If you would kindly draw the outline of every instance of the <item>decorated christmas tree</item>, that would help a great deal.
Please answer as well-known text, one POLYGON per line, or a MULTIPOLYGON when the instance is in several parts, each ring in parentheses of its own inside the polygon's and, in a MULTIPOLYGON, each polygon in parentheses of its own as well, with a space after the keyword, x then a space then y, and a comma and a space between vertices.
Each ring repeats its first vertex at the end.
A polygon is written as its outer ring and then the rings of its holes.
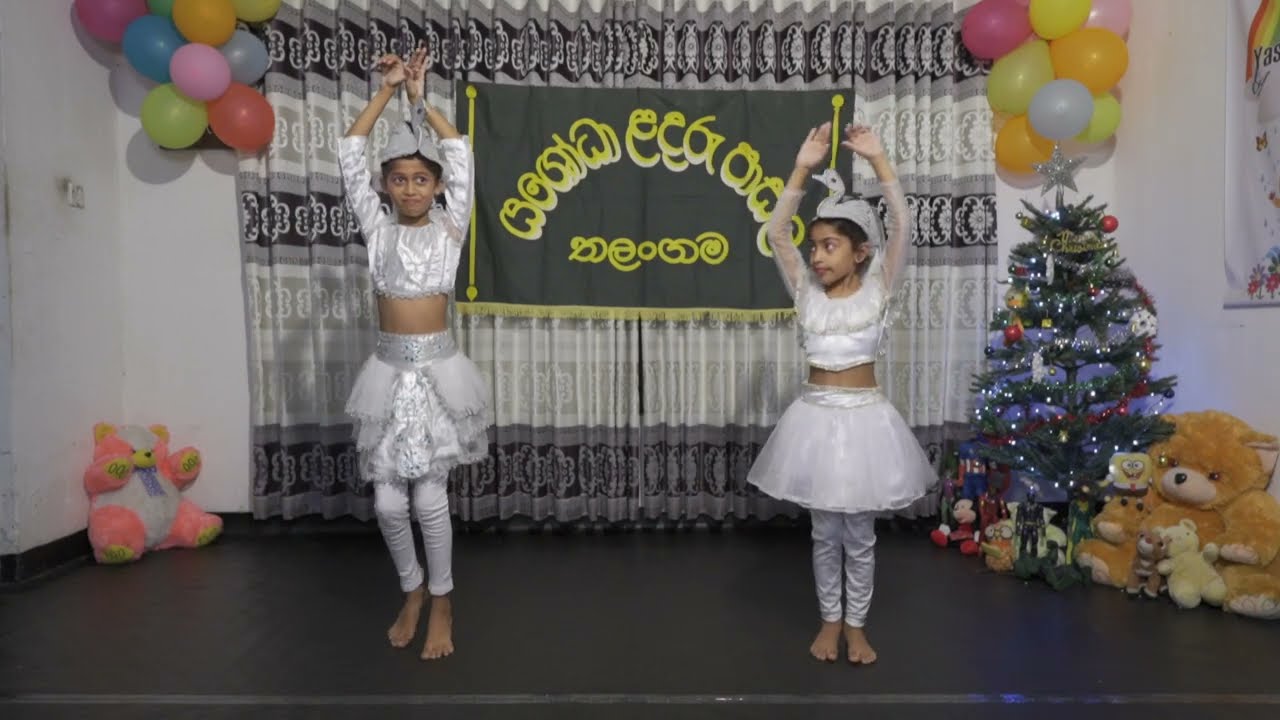
POLYGON ((1075 190, 1073 175, 1082 158, 1066 159, 1057 148, 1050 161, 1035 167, 1045 179, 1044 191, 1057 189, 1055 205, 1041 210, 1024 201, 1026 212, 1018 215, 1021 225, 1035 237, 1013 248, 1009 260, 1009 288, 1004 297, 1005 305, 994 314, 987 370, 975 377, 976 406, 973 423, 982 441, 979 452, 990 461, 1013 468, 1021 478, 1049 491, 1056 488, 1097 498, 1114 453, 1139 451, 1171 434, 1172 428, 1158 413, 1174 394, 1175 379, 1152 376, 1156 353, 1157 312, 1150 297, 1126 267, 1112 236, 1119 222, 1090 196, 1075 205, 1064 202, 1064 188, 1075 190))

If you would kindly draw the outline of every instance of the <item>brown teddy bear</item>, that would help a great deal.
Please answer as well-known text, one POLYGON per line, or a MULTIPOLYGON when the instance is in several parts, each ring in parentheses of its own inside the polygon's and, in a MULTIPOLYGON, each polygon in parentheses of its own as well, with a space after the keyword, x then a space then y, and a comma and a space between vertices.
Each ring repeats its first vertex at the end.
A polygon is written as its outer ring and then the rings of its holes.
POLYGON ((1134 558, 1138 531, 1149 515, 1162 501, 1159 495, 1149 491, 1145 496, 1137 497, 1118 495, 1111 497, 1091 523, 1093 538, 1082 542, 1077 553, 1077 565, 1090 572, 1093 582, 1124 589, 1128 581, 1129 570, 1134 558))
MULTIPOLYGON (((1231 612, 1263 619, 1280 619, 1280 502, 1266 492, 1280 454, 1280 444, 1275 436, 1258 433, 1243 421, 1221 412, 1188 413, 1175 419, 1175 435, 1150 450, 1160 468, 1155 487, 1167 501, 1164 506, 1217 514, 1223 530, 1209 533, 1199 519, 1185 514, 1195 522, 1207 550, 1218 552, 1220 571, 1227 590, 1223 607, 1231 612)), ((1157 512, 1146 522, 1153 523, 1157 512)), ((1173 527, 1167 522, 1160 527, 1173 527)))
POLYGON ((1140 529, 1135 544, 1135 554, 1126 584, 1126 590, 1131 596, 1142 592, 1150 598, 1158 597, 1163 584, 1163 576, 1158 571, 1158 566, 1166 558, 1165 541, 1159 533, 1148 529, 1140 529))

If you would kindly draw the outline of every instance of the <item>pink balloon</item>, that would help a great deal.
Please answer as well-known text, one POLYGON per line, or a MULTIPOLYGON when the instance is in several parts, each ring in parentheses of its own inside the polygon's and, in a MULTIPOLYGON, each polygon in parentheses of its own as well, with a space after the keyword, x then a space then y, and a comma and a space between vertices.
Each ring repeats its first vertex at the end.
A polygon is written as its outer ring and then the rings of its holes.
POLYGON ((963 19, 961 30, 963 43, 975 57, 982 59, 996 59, 1019 47, 1032 33, 1028 11, 1015 0, 984 0, 971 8, 963 19))
POLYGON ((79 22, 90 35, 101 41, 112 43, 120 43, 128 25, 138 18, 149 13, 146 0, 75 0, 74 9, 79 22))
POLYGON ((173 55, 170 62, 170 75, 174 84, 181 93, 194 100, 207 102, 216 99, 226 92, 232 81, 230 66, 220 51, 208 45, 193 43, 189 43, 179 48, 173 55))
POLYGON ((1122 37, 1127 34, 1131 21, 1132 13, 1131 0, 1092 0, 1090 13, 1085 23, 1086 27, 1104 28, 1113 32, 1122 37))

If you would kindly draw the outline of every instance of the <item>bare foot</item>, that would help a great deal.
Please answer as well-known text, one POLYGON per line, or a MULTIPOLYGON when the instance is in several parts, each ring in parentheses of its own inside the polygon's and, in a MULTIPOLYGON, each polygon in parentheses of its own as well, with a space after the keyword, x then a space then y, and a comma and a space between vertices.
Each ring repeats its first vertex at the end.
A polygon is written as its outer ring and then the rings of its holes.
POLYGON ((406 594, 405 603, 393 625, 388 629, 387 636, 392 646, 398 648, 406 647, 416 634, 421 608, 424 598, 424 591, 420 588, 406 594))
POLYGON ((824 622, 810 648, 810 652, 816 659, 826 662, 833 662, 837 659, 838 651, 838 644, 842 622, 824 622))
POLYGON ((422 659, 432 660, 441 658, 451 655, 454 649, 452 641, 452 614, 450 597, 446 596, 433 596, 429 616, 426 642, 421 655, 422 659))
POLYGON ((870 645, 863 629, 845 625, 845 637, 848 648, 848 659, 850 663, 868 665, 874 663, 878 656, 870 645))

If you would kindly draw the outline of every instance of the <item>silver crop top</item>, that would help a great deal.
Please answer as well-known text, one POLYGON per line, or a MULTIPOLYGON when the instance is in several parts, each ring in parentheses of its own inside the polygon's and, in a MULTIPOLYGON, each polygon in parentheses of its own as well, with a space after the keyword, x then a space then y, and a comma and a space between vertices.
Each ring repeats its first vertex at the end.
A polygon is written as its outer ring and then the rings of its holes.
POLYGON ((348 136, 341 139, 339 145, 339 161, 348 201, 365 238, 374 291, 383 296, 410 298, 452 293, 473 203, 473 159, 466 137, 440 140, 439 147, 443 162, 448 168, 444 180, 445 209, 435 208, 430 211, 428 224, 418 227, 402 226, 382 209, 381 200, 373 188, 366 154, 367 136, 348 136))
POLYGON ((885 328, 888 301, 896 290, 905 261, 909 232, 904 195, 897 179, 881 185, 889 208, 885 247, 876 251, 882 253, 882 257, 874 259, 860 289, 849 297, 829 298, 821 284, 804 261, 791 236, 792 221, 803 195, 802 191, 788 189, 783 192, 771 218, 768 233, 769 243, 789 294, 794 300, 799 324, 803 334, 803 346, 809 365, 822 370, 839 371, 874 362, 879 354, 885 328))

